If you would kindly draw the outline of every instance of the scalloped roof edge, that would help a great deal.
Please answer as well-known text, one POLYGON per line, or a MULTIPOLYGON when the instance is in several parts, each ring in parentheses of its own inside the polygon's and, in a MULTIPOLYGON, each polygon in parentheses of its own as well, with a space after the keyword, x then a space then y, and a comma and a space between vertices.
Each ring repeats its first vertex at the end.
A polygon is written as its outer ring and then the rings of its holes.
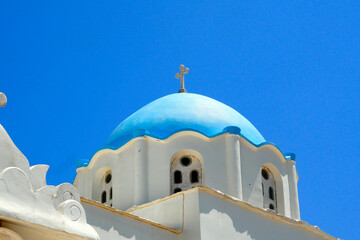
MULTIPOLYGON (((270 145, 276 147, 283 156, 286 161, 291 160, 295 161, 296 157, 295 153, 286 153, 282 152, 280 148, 275 144, 271 142, 265 141, 259 144, 257 144, 251 141, 241 133, 241 128, 234 126, 228 126, 218 133, 213 135, 209 136, 202 132, 194 129, 190 129, 186 128, 173 132, 168 135, 164 137, 157 136, 151 133, 145 129, 135 129, 132 133, 132 138, 120 145, 120 147, 116 147, 109 145, 105 145, 104 147, 100 148, 95 152, 91 158, 98 152, 105 149, 115 150, 119 149, 125 145, 133 139, 140 137, 148 136, 156 139, 163 140, 170 138, 171 136, 180 132, 189 131, 196 132, 200 134, 209 138, 213 138, 227 133, 232 134, 238 135, 257 148, 259 148, 265 145, 270 145)), ((91 161, 88 159, 81 159, 76 161, 76 167, 78 168, 83 167, 87 167, 91 161)))

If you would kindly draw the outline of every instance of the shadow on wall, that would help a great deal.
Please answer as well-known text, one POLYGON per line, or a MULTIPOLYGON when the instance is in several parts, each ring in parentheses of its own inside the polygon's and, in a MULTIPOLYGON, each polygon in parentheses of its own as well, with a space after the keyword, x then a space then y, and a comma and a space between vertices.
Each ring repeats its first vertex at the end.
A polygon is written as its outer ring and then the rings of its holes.
POLYGON ((259 214, 230 203, 214 196, 204 195, 205 194, 200 192, 199 198, 200 202, 200 209, 201 232, 202 238, 207 239, 269 239, 269 235, 276 233, 276 239, 325 239, 316 236, 308 234, 300 229, 289 225, 284 226, 284 224, 263 216, 259 214), (214 206, 218 206, 215 209, 214 206))
POLYGON ((208 231, 201 231, 201 239, 233 239, 252 240, 253 238, 249 235, 247 231, 242 232, 238 232, 234 225, 233 220, 225 213, 220 212, 213 208, 208 214, 202 213, 201 212, 200 217, 201 225, 205 225, 208 231))
POLYGON ((163 229, 158 228, 145 222, 139 221, 128 216, 105 211, 101 208, 96 207, 85 204, 83 204, 85 210, 87 215, 88 222, 98 233, 101 239, 134 239, 138 240, 161 239, 176 239, 176 236, 172 233, 163 229))

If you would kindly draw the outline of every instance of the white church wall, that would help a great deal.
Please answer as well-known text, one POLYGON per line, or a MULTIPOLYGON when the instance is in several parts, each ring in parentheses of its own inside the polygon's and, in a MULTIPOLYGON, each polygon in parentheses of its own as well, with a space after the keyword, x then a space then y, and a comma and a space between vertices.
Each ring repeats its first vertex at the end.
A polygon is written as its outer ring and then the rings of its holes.
POLYGON ((179 231, 178 238, 176 239, 192 240, 196 239, 200 239, 199 201, 198 188, 194 188, 170 196, 138 207, 132 210, 127 211, 132 214, 164 225, 170 227, 179 231))
POLYGON ((160 200, 155 201, 138 207, 128 212, 134 215, 181 230, 180 239, 238 239, 252 240, 263 239, 281 239, 307 240, 336 239, 321 231, 316 227, 311 226, 303 221, 299 221, 284 217, 273 212, 252 206, 237 199, 212 189, 201 187, 181 192, 160 200), (180 222, 179 216, 183 216, 182 226, 180 222))
POLYGON ((183 230, 181 235, 182 239, 186 240, 195 239, 201 239, 200 224, 200 218, 199 220, 200 213, 198 205, 199 203, 199 199, 198 188, 194 188, 196 189, 189 190, 188 192, 184 193, 184 221, 183 230))
POLYGON ((134 215, 156 222, 161 224, 175 229, 181 231, 183 230, 184 218, 184 195, 182 191, 178 193, 173 195, 169 197, 145 204, 136 208, 132 210, 128 210, 127 212, 134 215))
POLYGON ((134 178, 134 151, 130 151, 134 149, 134 142, 130 142, 128 148, 124 149, 124 151, 117 151, 110 155, 110 154, 105 157, 112 156, 110 157, 114 160, 110 160, 111 164, 110 166, 113 172, 113 207, 120 209, 128 208, 134 204, 135 179, 134 178))
POLYGON ((97 186, 105 169, 111 169, 112 173, 113 197, 112 203, 115 208, 125 210, 135 205, 139 205, 171 195, 171 163, 176 157, 190 155, 200 160, 201 165, 201 185, 215 189, 259 207, 263 207, 263 200, 260 171, 263 166, 267 166, 274 174, 276 185, 276 193, 278 212, 286 216, 299 219, 297 195, 291 195, 297 192, 296 178, 292 177, 297 172, 284 159, 283 155, 274 147, 270 145, 257 148, 239 136, 232 134, 224 134, 214 138, 210 138, 195 132, 185 131, 173 135, 167 139, 160 140, 145 136, 136 138, 117 150, 104 149, 95 154, 88 167, 79 168, 75 184, 79 188, 82 196, 99 201, 100 193, 97 186), (88 188, 89 182, 93 186, 88 188))
POLYGON ((84 207, 87 214, 89 224, 93 226, 93 227, 99 235, 100 239, 109 240, 107 239, 116 240, 166 240, 179 239, 177 233, 158 224, 152 223, 137 217, 132 217, 131 214, 127 214, 123 212, 117 211, 112 211, 108 209, 86 203, 83 202, 84 207))
POLYGON ((142 204, 148 201, 148 185, 149 187, 148 179, 149 181, 148 175, 149 171, 148 162, 149 155, 148 157, 148 139, 145 137, 139 137, 134 140, 134 163, 133 161, 134 169, 134 205, 142 204))
POLYGON ((120 209, 126 209, 134 205, 138 205, 171 195, 171 183, 170 172, 171 162, 174 156, 181 154, 191 154, 200 159, 203 171, 202 174, 202 185, 204 185, 227 191, 227 183, 226 154, 225 139, 221 136, 209 139, 202 135, 194 132, 183 132, 174 135, 163 141, 147 137, 139 137, 131 141, 118 150, 102 150, 95 154, 88 167, 83 167, 78 169, 78 173, 74 183, 80 190, 82 196, 91 199, 98 200, 98 197, 94 198, 94 193, 97 197, 99 194, 95 188, 94 181, 100 181, 100 177, 95 174, 102 169, 111 169, 113 177, 113 207, 120 209), (135 161, 135 155, 145 148, 136 145, 135 142, 142 139, 146 144, 146 153, 135 161), (139 190, 147 191, 147 196, 137 197, 144 192, 139 190), (92 187, 84 186, 90 183, 92 187))
MULTIPOLYGON (((243 139, 241 142, 241 148, 242 170, 241 174, 243 183, 243 193, 244 201, 258 207, 263 207, 263 202, 261 174, 261 169, 265 166, 271 171, 275 178, 278 212, 288 217, 292 217, 292 213, 297 211, 295 202, 298 202, 297 198, 293 199, 290 198, 289 179, 295 171, 289 171, 287 162, 279 151, 270 145, 265 145, 259 148, 253 146, 243 139), (293 210, 291 209, 291 205, 294 205, 293 210)), ((293 180, 291 187, 297 187, 297 184, 293 180)))
POLYGON ((149 167, 149 201, 155 200, 167 196, 171 194, 171 186, 170 169, 172 160, 179 156, 193 155, 200 160, 202 167, 202 185, 220 189, 227 189, 226 172, 226 151, 224 138, 219 137, 210 139, 200 134, 193 132, 184 132, 173 135, 168 140, 160 141, 153 139, 149 143, 148 165, 149 167))
POLYGON ((228 194, 237 198, 241 200, 243 200, 242 180, 241 171, 242 166, 241 161, 241 156, 240 147, 239 136, 234 134, 228 134, 225 136, 226 142, 226 152, 227 178, 227 188, 228 186, 227 192, 228 194))
POLYGON ((88 167, 82 167, 77 170, 78 173, 74 182, 74 184, 79 188, 81 195, 86 198, 95 200, 100 202, 100 196, 101 192, 98 188, 102 177, 106 170, 111 170, 112 174, 113 196, 112 203, 114 208, 123 209, 129 208, 134 205, 134 187, 135 183, 134 176, 134 141, 131 141, 122 148, 115 151, 111 150, 102 150, 95 154, 88 167))
POLYGON ((290 199, 291 217, 295 219, 300 219, 300 213, 298 195, 298 191, 297 184, 298 176, 296 170, 295 163, 296 162, 291 160, 286 162, 286 165, 288 169, 288 178, 290 199))
POLYGON ((201 239, 233 239, 252 240, 269 239, 286 240, 290 239, 295 240, 310 240, 331 239, 335 240, 335 238, 304 222, 294 220, 277 215, 275 213, 267 212, 261 209, 257 209, 245 203, 233 200, 224 196, 222 197, 216 193, 215 194, 210 190, 199 190, 199 197, 200 224, 201 232, 201 239))

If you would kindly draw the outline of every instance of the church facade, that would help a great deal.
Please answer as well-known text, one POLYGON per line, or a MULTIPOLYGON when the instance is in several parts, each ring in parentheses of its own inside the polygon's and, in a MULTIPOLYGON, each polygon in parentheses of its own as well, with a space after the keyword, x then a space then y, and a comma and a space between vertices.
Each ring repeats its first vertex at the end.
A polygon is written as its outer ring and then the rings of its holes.
MULTIPOLYGON (((103 147, 88 161, 78 162, 77 174, 73 184, 65 183, 58 186, 48 186, 45 180, 47 165, 30 166, 28 161, 11 140, 4 128, 0 124, 0 239, 148 239, 240 239, 244 240, 283 239, 336 239, 314 226, 310 225, 300 219, 297 183, 298 179, 294 154, 284 154, 277 146, 266 141, 253 125, 237 111, 226 105, 208 97, 186 92, 184 85, 184 76, 189 70, 182 65, 179 72, 176 76, 181 79, 181 88, 178 93, 168 95, 152 102, 137 111, 119 124, 103 147)), ((3 107, 6 103, 6 96, 0 93, 0 102, 3 107)))

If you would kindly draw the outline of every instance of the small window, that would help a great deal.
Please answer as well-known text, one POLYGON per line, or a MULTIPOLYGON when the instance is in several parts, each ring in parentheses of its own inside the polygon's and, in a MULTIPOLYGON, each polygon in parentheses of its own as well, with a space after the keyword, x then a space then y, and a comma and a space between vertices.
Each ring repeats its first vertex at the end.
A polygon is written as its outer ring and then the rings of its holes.
POLYGON ((103 191, 101 197, 101 202, 104 203, 106 202, 106 191, 103 191))
POLYGON ((112 178, 112 176, 110 172, 108 175, 107 173, 105 180, 106 184, 110 183, 110 182, 112 178))
POLYGON ((99 195, 96 200, 97 200, 106 205, 111 206, 112 204, 113 195, 112 191, 112 173, 110 169, 105 172, 104 172, 102 177, 101 179, 99 193, 100 191, 99 195))
POLYGON ((190 182, 193 183, 198 183, 199 181, 199 174, 197 170, 192 170, 190 174, 190 182))
POLYGON ((172 160, 170 170, 170 179, 171 183, 170 188, 170 193, 175 193, 180 191, 184 191, 201 185, 203 180, 202 179, 202 168, 200 160, 196 157, 187 153, 186 155, 180 156, 172 160))
POLYGON ((272 187, 269 187, 269 198, 272 200, 274 200, 274 192, 272 187))
POLYGON ((190 158, 186 156, 187 157, 182 157, 180 163, 181 161, 181 164, 185 167, 189 166, 191 163, 192 162, 190 158))
POLYGON ((181 171, 177 170, 174 172, 174 183, 177 184, 181 184, 182 182, 182 175, 181 171))
POLYGON ((263 203, 263 207, 266 208, 276 211, 277 211, 276 186, 275 181, 275 180, 273 175, 269 169, 265 167, 261 168, 262 187, 263 203))

